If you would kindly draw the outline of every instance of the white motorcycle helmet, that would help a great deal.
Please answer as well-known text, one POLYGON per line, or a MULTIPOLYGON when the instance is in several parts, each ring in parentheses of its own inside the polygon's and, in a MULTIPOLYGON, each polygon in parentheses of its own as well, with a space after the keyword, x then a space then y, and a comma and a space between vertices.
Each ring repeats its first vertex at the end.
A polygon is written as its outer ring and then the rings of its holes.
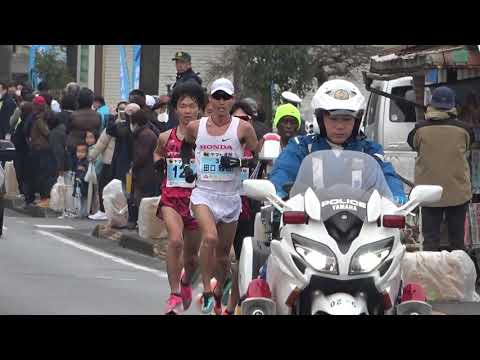
POLYGON ((326 111, 334 115, 348 115, 353 116, 356 120, 352 135, 354 137, 358 135, 361 120, 359 117, 359 111, 364 109, 365 99, 358 88, 352 83, 348 81, 340 79, 328 81, 322 84, 313 97, 311 104, 313 111, 313 124, 312 128, 314 132, 322 136, 326 136, 326 131, 323 122, 323 113, 326 111))

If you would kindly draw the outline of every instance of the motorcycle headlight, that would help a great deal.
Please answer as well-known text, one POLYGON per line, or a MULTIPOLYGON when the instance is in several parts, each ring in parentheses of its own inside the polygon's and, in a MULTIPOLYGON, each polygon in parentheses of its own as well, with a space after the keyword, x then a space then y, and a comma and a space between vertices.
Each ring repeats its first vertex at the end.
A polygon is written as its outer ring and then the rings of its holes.
POLYGON ((294 247, 296 251, 304 261, 317 271, 333 274, 338 274, 338 267, 337 260, 333 252, 326 246, 317 242, 299 235, 292 233, 291 236, 294 247))
POLYGON ((394 237, 392 237, 367 245, 363 246, 356 251, 351 260, 349 274, 352 275, 368 273, 375 269, 387 258, 391 251, 394 243, 394 237))

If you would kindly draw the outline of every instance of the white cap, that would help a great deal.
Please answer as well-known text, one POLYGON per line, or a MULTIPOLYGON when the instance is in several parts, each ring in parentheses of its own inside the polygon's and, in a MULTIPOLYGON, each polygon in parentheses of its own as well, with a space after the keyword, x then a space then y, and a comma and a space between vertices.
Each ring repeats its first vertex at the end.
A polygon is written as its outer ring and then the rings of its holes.
POLYGON ((214 81, 211 87, 211 90, 210 94, 214 94, 215 92, 220 91, 220 90, 225 92, 229 95, 233 95, 234 93, 234 87, 231 81, 225 78, 221 78, 214 81))
POLYGON ((292 92, 288 91, 284 91, 281 95, 285 100, 298 104, 302 103, 302 99, 296 94, 292 92))
POLYGON ((155 104, 156 102, 154 97, 150 95, 146 95, 146 105, 150 108, 152 108, 155 104))

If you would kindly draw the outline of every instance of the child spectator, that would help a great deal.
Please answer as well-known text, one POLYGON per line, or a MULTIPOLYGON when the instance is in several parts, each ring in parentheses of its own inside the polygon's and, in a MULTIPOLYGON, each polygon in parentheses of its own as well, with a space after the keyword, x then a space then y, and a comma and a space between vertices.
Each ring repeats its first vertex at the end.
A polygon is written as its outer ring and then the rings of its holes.
MULTIPOLYGON (((99 136, 97 131, 88 131, 87 129, 86 134, 85 141, 88 147, 88 158, 92 157, 92 153, 93 153, 99 136)), ((94 162, 95 170, 97 177, 99 176, 103 165, 102 158, 102 154, 98 155, 95 161, 94 162)))
POLYGON ((80 208, 80 217, 84 217, 88 216, 87 203, 88 188, 88 184, 85 180, 85 176, 88 170, 88 161, 87 157, 88 151, 88 145, 85 143, 81 143, 76 146, 76 165, 74 170, 75 174, 74 185, 74 189, 73 196, 80 199, 80 204, 76 204, 75 206, 80 208))

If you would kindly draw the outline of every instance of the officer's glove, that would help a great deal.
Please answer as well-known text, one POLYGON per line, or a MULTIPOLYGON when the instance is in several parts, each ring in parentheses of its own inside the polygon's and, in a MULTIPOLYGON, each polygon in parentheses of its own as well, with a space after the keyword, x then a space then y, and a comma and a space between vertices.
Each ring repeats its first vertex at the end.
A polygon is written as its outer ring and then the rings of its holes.
POLYGON ((398 196, 394 196, 394 201, 401 206, 402 205, 403 205, 408 202, 408 198, 404 195, 396 195, 398 196))

